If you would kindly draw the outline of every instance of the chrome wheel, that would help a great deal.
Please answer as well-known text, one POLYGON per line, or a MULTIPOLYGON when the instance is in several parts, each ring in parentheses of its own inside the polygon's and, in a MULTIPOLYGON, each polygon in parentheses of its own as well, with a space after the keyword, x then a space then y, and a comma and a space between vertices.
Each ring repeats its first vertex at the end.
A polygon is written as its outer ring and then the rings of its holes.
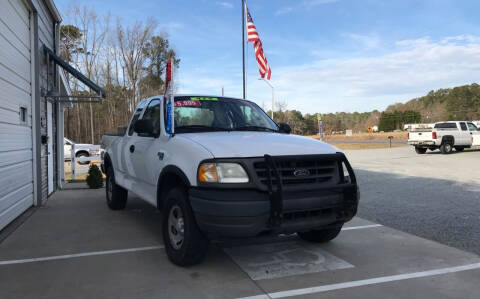
POLYGON ((177 250, 181 248, 183 244, 184 240, 184 221, 183 214, 181 209, 177 204, 171 207, 168 218, 168 229, 169 239, 171 244, 173 248, 177 250))

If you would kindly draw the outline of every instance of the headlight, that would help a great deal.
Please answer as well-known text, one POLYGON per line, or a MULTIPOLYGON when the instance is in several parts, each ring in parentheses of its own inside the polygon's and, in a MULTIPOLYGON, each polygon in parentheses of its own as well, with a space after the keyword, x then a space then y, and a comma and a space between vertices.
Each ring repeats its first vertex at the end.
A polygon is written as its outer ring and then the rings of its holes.
POLYGON ((247 173, 241 165, 236 163, 204 163, 200 165, 198 172, 198 181, 206 183, 247 183, 249 180, 247 173))
POLYGON ((342 162, 342 168, 344 180, 344 183, 351 183, 351 180, 350 175, 348 171, 348 169, 345 164, 345 163, 342 162))

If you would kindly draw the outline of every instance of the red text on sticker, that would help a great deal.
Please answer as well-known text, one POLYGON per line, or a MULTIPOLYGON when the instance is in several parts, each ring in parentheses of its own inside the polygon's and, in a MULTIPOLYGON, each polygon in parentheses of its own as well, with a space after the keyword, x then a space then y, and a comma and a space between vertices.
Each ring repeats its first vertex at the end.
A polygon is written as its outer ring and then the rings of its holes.
POLYGON ((183 100, 181 101, 175 101, 174 104, 175 107, 196 107, 200 106, 200 102, 199 101, 187 100, 183 100))

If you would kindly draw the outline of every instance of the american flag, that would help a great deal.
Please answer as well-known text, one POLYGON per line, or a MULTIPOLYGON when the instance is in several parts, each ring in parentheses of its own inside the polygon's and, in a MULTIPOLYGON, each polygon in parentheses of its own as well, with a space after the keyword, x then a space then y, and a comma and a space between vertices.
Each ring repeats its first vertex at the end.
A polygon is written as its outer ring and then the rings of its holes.
POLYGON ((265 78, 270 81, 271 75, 271 70, 269 66, 263 50, 262 43, 260 39, 252 18, 247 7, 247 36, 248 42, 253 42, 256 58, 259 69, 259 71, 261 78, 265 78))

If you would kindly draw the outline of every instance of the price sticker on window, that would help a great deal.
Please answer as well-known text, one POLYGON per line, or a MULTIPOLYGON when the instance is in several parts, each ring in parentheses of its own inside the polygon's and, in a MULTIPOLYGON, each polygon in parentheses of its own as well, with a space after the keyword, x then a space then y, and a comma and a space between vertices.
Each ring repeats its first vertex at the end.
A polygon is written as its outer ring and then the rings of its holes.
POLYGON ((195 100, 182 100, 180 101, 175 101, 175 107, 196 107, 200 106, 200 102, 195 100))

